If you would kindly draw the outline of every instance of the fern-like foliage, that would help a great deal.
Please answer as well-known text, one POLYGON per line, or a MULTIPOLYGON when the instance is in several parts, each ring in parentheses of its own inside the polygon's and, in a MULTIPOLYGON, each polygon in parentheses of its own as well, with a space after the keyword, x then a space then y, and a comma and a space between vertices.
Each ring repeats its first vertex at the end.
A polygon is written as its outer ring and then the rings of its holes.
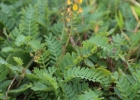
POLYGON ((115 73, 116 79, 115 84, 116 82, 116 87, 114 88, 116 93, 121 99, 126 100, 134 100, 135 96, 136 97, 138 89, 137 84, 133 83, 131 83, 131 80, 130 82, 124 73, 121 73, 120 77, 116 71, 115 73))
POLYGON ((109 40, 106 36, 100 35, 94 35, 96 36, 92 37, 88 40, 87 41, 91 43, 95 44, 100 47, 104 49, 107 49, 106 46, 108 44, 109 40))
POLYGON ((42 54, 41 53, 40 57, 37 62, 40 66, 41 68, 45 68, 49 66, 49 59, 50 61, 49 55, 49 51, 48 50, 44 50, 42 54))
POLYGON ((6 94, 5 90, 6 91, 9 84, 10 84, 11 80, 7 80, 7 76, 9 72, 9 70, 5 64, 6 64, 6 61, 0 57, 0 99, 4 99, 5 97, 5 92, 6 94))
POLYGON ((22 9, 22 16, 23 14, 21 21, 21 28, 22 26, 24 30, 23 33, 25 36, 31 36, 35 38, 37 38, 39 36, 38 31, 37 17, 36 10, 32 5, 29 5, 29 7, 24 7, 26 8, 22 9))
POLYGON ((38 100, 43 100, 50 99, 50 97, 49 97, 47 92, 38 91, 34 94, 36 94, 38 98, 38 100))
MULTIPOLYGON (((53 27, 52 27, 50 31, 57 36, 59 36, 63 31, 64 33, 63 29, 64 31, 64 27, 63 23, 55 23, 53 27)), ((62 35, 64 35, 63 33, 62 35)))
POLYGON ((0 21, 9 32, 14 28, 15 24, 15 19, 14 18, 10 18, 8 15, 1 11, 0 12, 0 21))
POLYGON ((37 0, 37 6, 36 4, 37 8, 38 20, 39 24, 46 28, 47 27, 48 19, 48 13, 49 13, 47 5, 48 5, 47 2, 47 0, 46 1, 42 0, 37 0))
POLYGON ((89 90, 83 92, 83 94, 79 94, 76 98, 76 99, 73 100, 103 100, 105 98, 100 98, 98 94, 95 92, 89 89, 89 90))
MULTIPOLYGON (((138 32, 136 33, 131 35, 130 37, 130 41, 127 41, 131 44, 132 52, 133 54, 133 50, 134 51, 139 53, 139 49, 140 45, 139 46, 140 39, 138 37, 140 36, 140 32, 138 32)), ((139 54, 136 56, 139 57, 139 54)))
POLYGON ((110 77, 111 73, 107 70, 103 68, 91 69, 83 67, 84 68, 76 67, 72 67, 74 68, 70 68, 65 72, 64 77, 66 82, 72 80, 70 79, 77 78, 86 79, 90 81, 97 82, 99 82, 103 84, 108 84, 110 81, 110 77))
POLYGON ((48 70, 43 69, 41 70, 40 70, 37 68, 34 69, 34 74, 31 74, 27 75, 29 78, 38 80, 46 84, 47 85, 46 90, 50 90, 50 87, 52 91, 53 89, 56 95, 57 93, 58 84, 55 77, 54 78, 52 74, 55 72, 56 69, 53 67, 52 68, 48 68, 48 70))
POLYGON ((84 91, 88 88, 88 84, 84 82, 82 83, 68 82, 70 83, 61 83, 61 87, 64 94, 62 95, 66 98, 64 99, 71 100, 75 100, 76 96, 84 91))
POLYGON ((123 35, 124 34, 117 34, 113 36, 112 37, 113 42, 117 44, 118 45, 123 45, 126 41, 123 35))
POLYGON ((120 59, 119 55, 124 55, 123 52, 123 50, 121 46, 125 44, 126 44, 126 42, 123 36, 121 34, 120 36, 118 35, 112 37, 113 40, 114 41, 109 43, 109 38, 105 35, 97 34, 99 35, 95 35, 95 36, 90 38, 90 39, 85 42, 94 44, 98 45, 96 46, 100 48, 100 53, 98 54, 100 58, 105 58, 110 57, 116 60, 120 59), (119 38, 120 40, 117 39, 119 38))
POLYGON ((51 34, 48 35, 50 36, 45 36, 45 40, 50 54, 50 56, 51 62, 50 60, 51 64, 56 65, 59 63, 60 57, 62 53, 62 44, 59 42, 61 41, 59 41, 51 34))
POLYGON ((0 82, 1 82, 5 79, 7 74, 8 74, 9 70, 4 66, 1 65, 0 70, 0 82))
POLYGON ((135 34, 132 34, 130 37, 131 41, 129 42, 134 43, 138 43, 140 40, 138 37, 140 36, 140 32, 139 32, 135 34))
MULTIPOLYGON (((31 9, 26 8, 22 10, 24 11, 22 11, 24 16, 22 16, 21 24, 20 24, 19 28, 15 28, 12 32, 12 34, 11 32, 7 38, 7 40, 5 40, 5 42, 3 46, 6 48, 11 46, 12 47, 16 47, 17 45, 17 47, 21 46, 27 42, 24 41, 29 41, 30 38, 24 36, 29 36, 33 35, 35 39, 36 36, 38 36, 38 32, 37 34, 38 28, 35 14, 35 10, 30 4, 29 8, 31 9)), ((7 51, 6 53, 13 51, 13 48, 9 49, 9 51, 8 49, 4 51, 7 51)), ((3 53, 1 54, 6 56, 5 57, 7 56, 3 53)))
POLYGON ((10 53, 14 51, 15 48, 16 50, 15 46, 16 48, 15 43, 15 39, 20 33, 21 35, 22 29, 23 28, 17 29, 19 28, 15 28, 9 35, 6 40, 5 40, 3 45, 2 46, 2 50, 1 55, 5 58, 9 57, 8 56, 8 53, 10 53), (3 49, 4 49, 4 50, 3 51, 3 49))
POLYGON ((72 84, 65 84, 61 85, 62 87, 62 89, 65 95, 64 94, 65 98, 67 98, 68 100, 72 99, 71 100, 73 99, 75 94, 75 90, 72 88, 72 84))
POLYGON ((50 60, 49 55, 50 55, 48 50, 46 50, 45 44, 41 44, 40 41, 36 40, 31 40, 33 41, 30 41, 28 45, 32 48, 31 53, 32 56, 34 56, 34 61, 38 63, 39 64, 41 68, 45 68, 49 66, 49 62, 50 60), (34 55, 32 54, 35 53, 34 55))
MULTIPOLYGON (((3 46, 6 50, 2 50, 5 52, 3 53, 2 51, 1 55, 6 58, 8 55, 5 54, 13 51, 16 49, 20 49, 18 47, 22 46, 29 43, 31 40, 37 38, 39 36, 38 31, 37 17, 36 10, 32 5, 29 5, 29 7, 27 7, 24 9, 22 9, 22 17, 19 27, 14 29, 7 37, 7 41, 6 39, 5 42, 3 46), (12 47, 14 48, 11 48, 12 47)), ((26 48, 21 48, 24 49, 26 48)))
POLYGON ((78 53, 72 52, 71 56, 69 53, 66 54, 60 62, 61 67, 60 65, 60 67, 63 72, 65 68, 66 69, 68 69, 66 68, 74 66, 76 65, 80 63, 80 62, 94 54, 96 51, 97 53, 97 48, 98 50, 97 46, 93 45, 94 44, 89 44, 89 45, 86 43, 84 43, 84 47, 80 48, 77 48, 76 51, 78 53))

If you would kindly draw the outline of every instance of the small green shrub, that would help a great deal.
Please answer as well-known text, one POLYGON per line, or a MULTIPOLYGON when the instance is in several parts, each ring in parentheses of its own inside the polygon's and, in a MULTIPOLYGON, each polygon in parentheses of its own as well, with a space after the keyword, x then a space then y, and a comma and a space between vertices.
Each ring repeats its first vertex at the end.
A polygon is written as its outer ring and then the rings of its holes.
POLYGON ((82 0, 37 0, 2 0, 0 3, 0 71, 0 99, 3 100, 139 100, 140 98, 140 29, 139 31, 140 23, 139 16, 140 18, 140 5, 138 1, 128 0, 129 1, 121 0, 86 0, 82 2, 82 0))

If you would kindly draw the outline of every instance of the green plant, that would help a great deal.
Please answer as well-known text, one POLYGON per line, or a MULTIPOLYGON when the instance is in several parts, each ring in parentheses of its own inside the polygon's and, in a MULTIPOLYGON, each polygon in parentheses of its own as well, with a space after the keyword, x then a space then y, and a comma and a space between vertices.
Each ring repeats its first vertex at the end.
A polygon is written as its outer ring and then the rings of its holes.
POLYGON ((87 0, 83 1, 70 0, 68 3, 67 0, 26 0, 11 0, 13 1, 3 0, 0 3, 0 54, 0 99, 3 100, 75 100, 139 100, 140 98, 140 47, 140 41, 139 18, 140 14, 138 9, 140 9, 139 2, 131 0, 126 1, 124 0, 113 0, 115 1, 107 0, 106 1, 100 0, 87 0))

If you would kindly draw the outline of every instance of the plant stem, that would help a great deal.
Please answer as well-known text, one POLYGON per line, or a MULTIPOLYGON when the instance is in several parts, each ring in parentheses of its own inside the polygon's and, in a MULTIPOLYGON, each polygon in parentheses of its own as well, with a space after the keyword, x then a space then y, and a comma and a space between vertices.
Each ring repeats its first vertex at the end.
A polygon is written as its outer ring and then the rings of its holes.
POLYGON ((20 79, 17 85, 17 88, 21 82, 22 78, 23 79, 25 75, 25 70, 30 67, 33 62, 34 58, 32 58, 25 68, 22 69, 22 73, 20 77, 20 79))
POLYGON ((140 4, 136 1, 134 0, 130 0, 131 3, 139 7, 140 7, 140 4))
POLYGON ((8 91, 7 89, 5 100, 8 100, 8 93, 11 87, 17 76, 17 74, 13 79, 8 87, 8 91))

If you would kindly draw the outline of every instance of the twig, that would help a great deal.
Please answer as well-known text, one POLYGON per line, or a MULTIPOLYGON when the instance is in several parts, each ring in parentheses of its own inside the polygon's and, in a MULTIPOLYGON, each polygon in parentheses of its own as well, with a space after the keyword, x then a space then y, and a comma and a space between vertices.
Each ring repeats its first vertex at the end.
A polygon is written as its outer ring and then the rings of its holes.
POLYGON ((140 7, 140 5, 137 1, 133 0, 123 0, 129 2, 138 7, 140 7))
POLYGON ((121 29, 121 32, 126 39, 127 40, 129 41, 130 39, 121 29))
POLYGON ((140 26, 140 21, 137 14, 136 13, 133 7, 131 5, 131 9, 134 16, 138 23, 134 31, 135 34, 138 30, 140 26))
POLYGON ((25 68, 22 69, 22 73, 20 77, 20 79, 17 85, 17 88, 19 86, 21 81, 24 77, 26 72, 25 70, 30 67, 34 60, 33 58, 32 58, 25 68))
POLYGON ((138 21, 138 23, 135 29, 134 33, 138 32, 138 30, 140 26, 140 21, 138 21))
POLYGON ((109 62, 112 72, 114 72, 114 68, 115 66, 112 61, 112 59, 108 58, 107 59, 108 63, 109 62))
POLYGON ((126 72, 128 68, 128 64, 125 62, 123 62, 125 67, 126 67, 124 71, 126 74, 126 72))
POLYGON ((136 13, 133 6, 131 6, 131 9, 134 16, 137 21, 139 21, 138 15, 136 13))
POLYGON ((74 48, 76 45, 76 43, 74 41, 73 36, 70 37, 70 41, 72 44, 74 48))
POLYGON ((6 93, 6 95, 5 100, 9 99, 8 98, 8 93, 11 87, 17 76, 18 75, 16 75, 11 82, 6 93))
POLYGON ((131 32, 134 32, 134 30, 123 28, 123 30, 131 32))

